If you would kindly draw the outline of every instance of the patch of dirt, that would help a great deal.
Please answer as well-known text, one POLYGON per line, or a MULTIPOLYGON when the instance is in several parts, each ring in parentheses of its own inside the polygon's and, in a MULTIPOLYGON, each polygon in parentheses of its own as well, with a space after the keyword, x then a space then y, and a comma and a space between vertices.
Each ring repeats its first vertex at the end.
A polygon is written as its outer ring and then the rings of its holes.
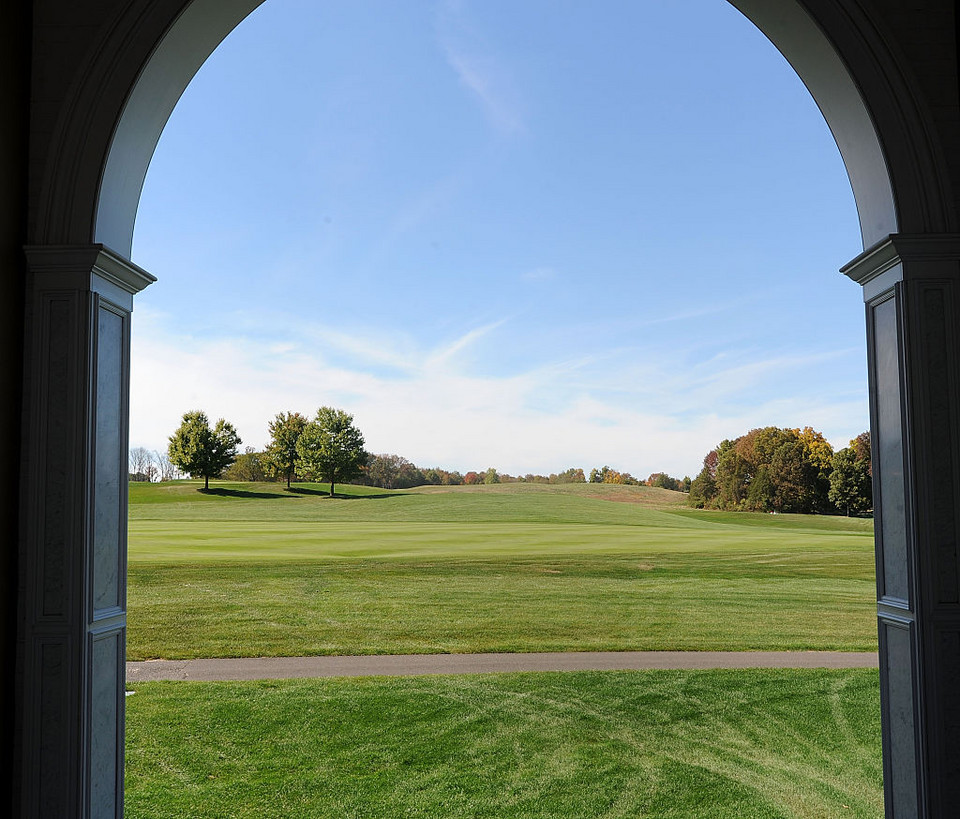
POLYGON ((663 490, 664 496, 650 492, 598 492, 586 494, 585 497, 617 503, 624 503, 656 507, 683 505, 685 496, 678 500, 676 496, 680 494, 663 490))

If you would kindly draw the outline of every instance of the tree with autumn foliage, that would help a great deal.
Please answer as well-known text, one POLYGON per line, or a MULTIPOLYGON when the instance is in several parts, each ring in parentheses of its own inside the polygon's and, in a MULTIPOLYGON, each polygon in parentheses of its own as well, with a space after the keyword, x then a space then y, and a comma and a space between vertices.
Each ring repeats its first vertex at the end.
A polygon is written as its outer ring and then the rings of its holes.
POLYGON ((428 479, 426 473, 418 468, 406 458, 393 454, 375 454, 370 456, 363 470, 362 483, 387 489, 404 489, 429 483, 438 484, 442 482, 442 476, 436 470, 432 470, 436 475, 436 479, 428 479))
POLYGON ((689 504, 696 507, 712 507, 731 510, 814 513, 828 513, 835 510, 829 494, 831 473, 833 469, 833 450, 822 434, 809 426, 802 429, 769 426, 752 430, 736 439, 723 441, 705 457, 702 472, 691 482, 689 504))
POLYGON ((679 479, 673 477, 663 472, 657 472, 650 475, 645 482, 647 486, 661 488, 676 491, 683 491, 683 482, 679 479))

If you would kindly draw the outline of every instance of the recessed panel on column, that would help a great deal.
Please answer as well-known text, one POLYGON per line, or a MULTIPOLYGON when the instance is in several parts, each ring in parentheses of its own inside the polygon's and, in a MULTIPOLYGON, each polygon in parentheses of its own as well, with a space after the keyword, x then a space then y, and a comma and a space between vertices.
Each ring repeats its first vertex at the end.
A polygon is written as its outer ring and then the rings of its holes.
POLYGON ((70 810, 69 797, 71 792, 68 786, 73 773, 64 766, 64 747, 68 748, 75 729, 70 723, 74 713, 67 699, 69 688, 69 656, 63 642, 54 640, 45 640, 38 645, 41 676, 39 704, 39 762, 35 775, 39 781, 37 791, 39 797, 38 816, 67 816, 70 810))
MULTIPOLYGON (((42 455, 44 489, 43 508, 39 513, 39 521, 43 528, 41 570, 42 617, 64 617, 68 608, 68 594, 69 550, 76 545, 75 535, 68 528, 71 522, 70 505, 76 438, 75 429, 65 412, 47 412, 44 417, 45 427, 40 431, 45 437, 42 455)), ((43 305, 43 362, 41 403, 45 407, 65 408, 76 404, 75 357, 77 353, 76 324, 74 318, 76 299, 68 294, 45 298, 43 305)))
POLYGON ((91 705, 90 817, 117 817, 120 813, 120 787, 118 781, 121 766, 120 761, 122 730, 120 698, 123 694, 119 664, 123 645, 122 631, 116 631, 94 637, 92 657, 91 705))
POLYGON ((877 512, 880 520, 879 543, 882 563, 881 596, 910 602, 907 535, 905 523, 905 488, 903 454, 900 368, 899 363, 900 346, 896 298, 890 298, 873 307, 873 355, 875 359, 875 380, 876 424, 874 448, 876 460, 875 467, 879 472, 881 489, 877 512))
MULTIPOLYGON (((960 699, 948 695, 942 704, 942 720, 938 727, 939 751, 937 763, 941 766, 939 781, 938 797, 940 804, 954 807, 960 805, 960 699)), ((960 631, 952 630, 943 630, 938 635, 937 691, 954 692, 960 691, 960 631)))
POLYGON ((916 817, 918 795, 916 747, 914 714, 916 706, 913 676, 912 634, 908 625, 881 620, 881 665, 886 674, 886 696, 883 703, 885 714, 884 724, 887 735, 889 753, 884 766, 884 774, 889 780, 886 791, 893 796, 893 817, 916 817))
POLYGON ((122 604, 121 596, 123 499, 121 482, 127 479, 125 444, 125 429, 122 419, 125 363, 124 318, 106 307, 100 307, 98 318, 96 440, 96 486, 93 552, 93 612, 120 608, 122 604))
POLYGON ((919 453, 924 460, 920 469, 928 478, 920 483, 919 537, 922 557, 932 571, 937 603, 956 604, 960 599, 958 584, 957 521, 957 464, 955 418, 957 394, 956 371, 957 365, 956 330, 948 317, 955 315, 951 284, 933 281, 919 286, 917 296, 913 301, 920 313, 919 353, 920 364, 914 377, 919 381, 925 418, 917 428, 924 442, 919 453))

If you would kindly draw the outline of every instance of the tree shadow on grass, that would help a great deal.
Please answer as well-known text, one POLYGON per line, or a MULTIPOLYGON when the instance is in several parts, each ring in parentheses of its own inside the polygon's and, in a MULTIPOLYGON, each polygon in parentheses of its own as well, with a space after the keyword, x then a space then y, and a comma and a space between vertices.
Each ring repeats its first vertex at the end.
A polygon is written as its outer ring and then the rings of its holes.
MULTIPOLYGON (((408 493, 392 491, 382 493, 358 495, 335 493, 332 499, 347 500, 383 499, 403 496, 408 493)), ((296 494, 322 497, 327 498, 331 497, 328 490, 320 490, 303 487, 293 486, 284 491, 296 494)))
POLYGON ((289 499, 292 497, 282 492, 275 493, 269 492, 259 492, 244 490, 231 489, 220 487, 213 487, 208 489, 200 488, 197 490, 203 494, 227 497, 263 499, 289 499))

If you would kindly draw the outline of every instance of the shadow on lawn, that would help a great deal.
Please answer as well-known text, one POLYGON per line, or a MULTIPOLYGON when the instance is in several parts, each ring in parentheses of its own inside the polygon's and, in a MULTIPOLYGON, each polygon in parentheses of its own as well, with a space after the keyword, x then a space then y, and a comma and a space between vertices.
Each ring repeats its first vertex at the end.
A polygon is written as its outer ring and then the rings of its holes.
POLYGON ((245 498, 268 499, 289 499, 292 497, 284 492, 273 493, 271 492, 258 492, 217 487, 207 489, 201 488, 197 490, 202 494, 228 497, 245 498))
MULTIPOLYGON (((408 493, 394 492, 389 492, 374 494, 355 495, 336 493, 332 496, 334 499, 347 500, 356 500, 379 499, 399 497, 408 493)), ((331 497, 329 491, 313 489, 302 487, 293 486, 284 491, 304 495, 308 495, 328 498, 331 497)))

